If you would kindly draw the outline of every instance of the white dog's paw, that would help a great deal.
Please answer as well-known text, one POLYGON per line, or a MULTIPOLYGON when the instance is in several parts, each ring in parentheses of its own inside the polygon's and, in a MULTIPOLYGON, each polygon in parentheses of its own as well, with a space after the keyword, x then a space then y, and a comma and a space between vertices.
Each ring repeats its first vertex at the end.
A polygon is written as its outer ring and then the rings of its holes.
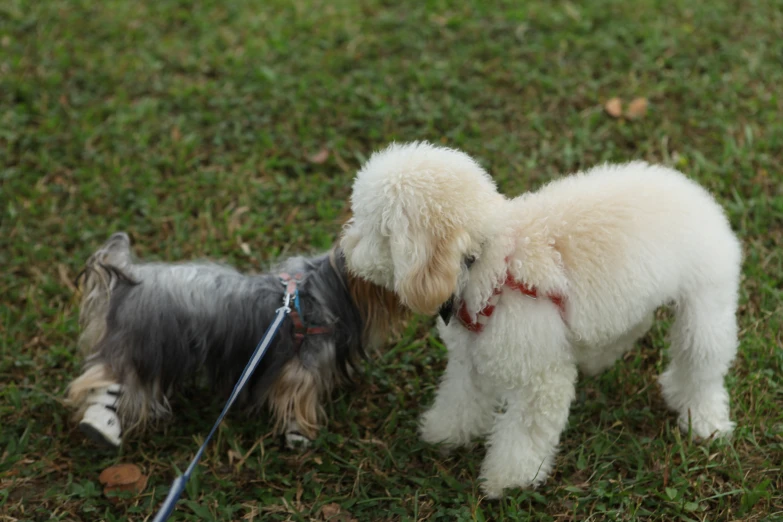
POLYGON ((480 477, 483 481, 481 488, 490 500, 500 498, 505 490, 511 488, 532 489, 545 482, 552 468, 554 460, 554 455, 541 456, 531 452, 513 451, 495 451, 490 447, 486 457, 482 464, 480 477))
POLYGON ((432 408, 420 416, 420 424, 419 431, 421 440, 431 444, 443 444, 446 448, 450 447, 457 446, 464 441, 453 425, 453 419, 449 419, 444 416, 439 409, 432 408))
POLYGON ((499 477, 487 476, 482 475, 483 482, 481 488, 488 499, 497 499, 501 498, 506 490, 515 488, 522 489, 534 489, 545 482, 546 477, 538 478, 524 477, 500 479, 499 477))
POLYGON ((701 439, 706 439, 714 436, 716 438, 726 438, 730 437, 735 427, 735 423, 731 421, 726 413, 718 411, 705 413, 700 411, 695 412, 691 411, 690 415, 686 414, 681 414, 678 419, 681 430, 687 433, 689 426, 694 436, 701 439))
POLYGON ((433 407, 422 415, 420 419, 420 438, 425 442, 432 444, 442 444, 445 452, 453 448, 468 445, 474 438, 485 434, 491 428, 493 412, 483 412, 471 411, 468 407, 458 412, 451 411, 441 408, 433 407))
POLYGON ((682 377, 680 373, 668 370, 659 377, 663 395, 669 407, 679 413, 678 422, 681 430, 687 433, 690 428, 695 437, 705 439, 712 437, 725 437, 731 434, 735 425, 730 419, 729 396, 721 381, 712 382, 707 384, 696 382, 689 378, 682 377))
POLYGON ((309 447, 312 443, 310 439, 300 433, 296 431, 285 432, 285 446, 289 449, 305 449, 309 447))
POLYGON ((514 488, 525 489, 533 489, 545 482, 551 465, 543 462, 536 464, 532 461, 522 462, 512 462, 510 458, 500 464, 496 463, 491 464, 484 460, 480 477, 483 481, 481 489, 489 499, 497 499, 502 497, 505 490, 514 488))

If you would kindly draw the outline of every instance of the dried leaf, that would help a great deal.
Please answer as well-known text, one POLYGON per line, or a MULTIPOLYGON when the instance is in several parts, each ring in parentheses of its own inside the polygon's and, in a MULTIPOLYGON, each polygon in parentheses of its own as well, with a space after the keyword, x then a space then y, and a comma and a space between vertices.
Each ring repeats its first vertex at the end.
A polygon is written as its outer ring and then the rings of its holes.
POLYGON ((334 522, 358 522, 356 518, 352 517, 349 512, 342 509, 339 504, 335 503, 323 505, 320 512, 324 520, 334 522))
POLYGON ((145 489, 148 482, 148 477, 142 474, 138 480, 132 483, 128 484, 119 484, 111 486, 107 486, 104 488, 104 492, 112 492, 129 491, 137 493, 141 493, 145 489))
POLYGON ((142 476, 141 470, 135 464, 119 464, 105 469, 99 476, 99 480, 102 485, 109 487, 133 484, 140 480, 142 476))
POLYGON ((107 485, 104 489, 104 495, 113 500, 120 500, 116 498, 121 492, 131 492, 137 495, 143 492, 148 482, 148 477, 145 475, 141 475, 137 481, 129 484, 119 484, 111 486, 107 485))
POLYGON ((321 515, 327 520, 340 514, 341 507, 336 503, 330 503, 322 506, 321 511, 321 515))
POLYGON ((642 117, 647 113, 648 102, 646 98, 636 98, 629 104, 627 109, 625 113, 625 116, 630 119, 637 119, 642 117))
POLYGON ((327 161, 329 155, 329 151, 325 148, 323 148, 313 155, 309 157, 309 161, 316 164, 322 164, 327 161))
POLYGON ((614 118, 618 118, 622 116, 622 102, 620 98, 614 97, 607 101, 604 107, 607 113, 614 118))

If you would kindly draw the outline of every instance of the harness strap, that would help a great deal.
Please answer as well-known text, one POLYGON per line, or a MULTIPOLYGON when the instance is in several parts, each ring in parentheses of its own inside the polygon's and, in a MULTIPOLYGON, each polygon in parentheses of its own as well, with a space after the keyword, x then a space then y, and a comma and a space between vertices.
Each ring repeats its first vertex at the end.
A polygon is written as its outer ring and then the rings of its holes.
MULTIPOLYGON (((531 298, 536 299, 540 296, 537 289, 513 278, 511 274, 507 272, 505 280, 495 289, 486 306, 476 314, 476 319, 472 318, 470 313, 464 300, 458 310, 456 316, 467 330, 477 333, 481 333, 495 310, 496 306, 505 287, 518 291, 531 298)), ((565 320, 565 299, 561 294, 549 293, 545 296, 559 309, 561 317, 565 320)))
POLYGON ((305 325, 302 317, 297 284, 302 282, 304 278, 303 274, 297 273, 291 275, 285 272, 279 273, 279 278, 286 288, 286 292, 291 298, 294 304, 294 308, 289 315, 293 324, 293 329, 294 349, 298 353, 306 337, 312 335, 325 335, 332 332, 331 328, 323 326, 315 326, 309 327, 305 325))

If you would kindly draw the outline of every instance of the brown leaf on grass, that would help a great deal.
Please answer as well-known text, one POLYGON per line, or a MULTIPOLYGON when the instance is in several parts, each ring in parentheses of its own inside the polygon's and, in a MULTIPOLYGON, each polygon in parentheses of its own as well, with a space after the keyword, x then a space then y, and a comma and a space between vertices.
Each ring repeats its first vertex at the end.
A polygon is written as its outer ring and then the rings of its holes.
POLYGON ((329 520, 339 515, 341 510, 339 504, 335 503, 330 503, 322 506, 321 510, 321 514, 325 520, 329 520))
POLYGON ((100 474, 99 479, 100 483, 106 487, 110 487, 133 484, 140 480, 142 476, 141 471, 137 465, 127 463, 125 464, 120 464, 107 468, 100 474))
POLYGON ((321 148, 318 152, 308 158, 310 162, 317 164, 322 164, 327 161, 329 155, 329 151, 325 148, 321 148))
POLYGON ((131 492, 135 494, 141 493, 146 487, 148 481, 148 477, 142 473, 138 466, 126 463, 110 467, 104 470, 99 476, 99 480, 104 487, 104 495, 113 501, 119 501, 118 494, 125 492, 131 492))
POLYGON ((622 116, 622 102, 620 98, 614 97, 607 101, 604 106, 605 110, 610 116, 614 118, 618 118, 622 116))
POLYGON ((648 102, 646 98, 637 98, 630 102, 626 111, 625 112, 625 116, 630 119, 637 119, 642 117, 647 113, 648 102))
POLYGON ((356 522, 356 519, 351 516, 349 512, 342 510, 339 504, 335 503, 330 503, 322 506, 320 513, 324 520, 336 522, 356 522))
POLYGON ((142 474, 138 480, 132 483, 126 484, 119 484, 111 486, 106 486, 104 489, 104 493, 106 494, 114 492, 118 492, 127 491, 137 493, 141 493, 146 487, 148 481, 148 477, 142 474))
POLYGON ((143 492, 148 482, 148 477, 142 474, 138 480, 129 484, 121 484, 110 486, 107 485, 104 489, 104 495, 111 500, 116 502, 120 500, 119 495, 124 492, 130 492, 137 495, 143 492))

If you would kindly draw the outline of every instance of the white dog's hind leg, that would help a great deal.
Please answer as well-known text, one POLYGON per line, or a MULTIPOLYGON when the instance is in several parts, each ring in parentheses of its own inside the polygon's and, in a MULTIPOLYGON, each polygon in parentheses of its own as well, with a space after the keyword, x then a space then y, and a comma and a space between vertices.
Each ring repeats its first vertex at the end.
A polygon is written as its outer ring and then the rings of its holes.
POLYGON ((679 422, 682 429, 687 430, 690 424, 695 435, 704 438, 716 433, 720 435, 730 434, 734 426, 729 415, 729 396, 724 384, 724 378, 737 351, 736 292, 718 287, 689 295, 678 303, 670 350, 671 362, 659 380, 668 406, 679 413, 679 422))
POLYGON ((452 447, 467 445, 473 438, 487 434, 492 426, 496 401, 495 395, 481 388, 478 382, 469 356, 467 342, 456 335, 449 336, 445 330, 441 328, 441 338, 446 342, 449 350, 449 357, 446 370, 436 394, 435 402, 429 410, 423 414, 420 420, 420 434, 423 441, 434 444, 441 444, 452 447))
POLYGON ((505 488, 535 486, 543 482, 551 472, 561 433, 566 427, 571 403, 574 399, 577 370, 575 364, 563 362, 539 371, 522 386, 509 394, 506 411, 498 417, 488 441, 488 451, 481 468, 481 476, 485 481, 482 488, 490 498, 499 498, 505 488))
POLYGON ((597 349, 588 347, 575 350, 580 370, 587 376, 594 376, 599 374, 611 367, 622 356, 633 348, 636 342, 648 332, 654 322, 654 315, 650 314, 647 318, 634 327, 612 344, 597 349))

